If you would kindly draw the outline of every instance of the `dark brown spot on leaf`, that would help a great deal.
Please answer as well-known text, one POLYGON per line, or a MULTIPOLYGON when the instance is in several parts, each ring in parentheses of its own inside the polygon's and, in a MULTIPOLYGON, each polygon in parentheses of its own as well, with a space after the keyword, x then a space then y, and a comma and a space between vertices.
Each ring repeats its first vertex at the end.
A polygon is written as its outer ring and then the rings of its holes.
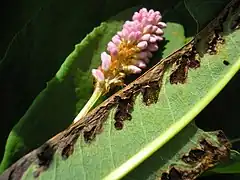
POLYGON ((96 126, 95 126, 91 128, 92 129, 88 131, 84 131, 83 135, 85 142, 89 142, 94 139, 94 138, 96 134, 96 126))
POLYGON ((61 154, 61 155, 63 159, 67 159, 71 154, 72 156, 72 154, 74 151, 74 145, 76 142, 79 136, 72 136, 72 139, 64 146, 66 147, 63 147, 61 154))
POLYGON ((230 63, 228 61, 224 60, 223 63, 224 65, 228 66, 230 63))
POLYGON ((193 59, 195 60, 190 60, 188 63, 189 68, 191 68, 195 69, 200 67, 200 62, 201 61, 197 60, 193 59))
POLYGON ((217 29, 215 29, 213 33, 211 35, 209 39, 208 45, 208 49, 207 52, 211 55, 213 55, 217 53, 218 51, 218 44, 223 44, 224 42, 224 40, 222 36, 221 35, 221 31, 220 31, 217 29))
POLYGON ((124 122, 122 121, 116 121, 114 124, 115 128, 118 130, 122 130, 124 125, 124 122))
POLYGON ((184 155, 182 158, 183 161, 188 164, 193 164, 198 162, 201 161, 205 154, 205 152, 203 150, 199 149, 194 149, 190 151, 188 155, 184 155))
POLYGON ((120 99, 118 102, 118 104, 114 118, 116 122, 115 124, 115 128, 119 130, 122 129, 123 125, 123 121, 127 120, 131 120, 132 116, 131 115, 132 110, 133 112, 134 98, 133 93, 131 96, 125 99, 120 99))
POLYGON ((35 177, 39 176, 40 173, 45 170, 49 167, 51 162, 52 162, 53 156, 55 152, 55 151, 49 143, 46 143, 44 144, 40 147, 36 153, 37 161, 38 166, 39 166, 35 172, 34 171, 34 175, 35 177))
POLYGON ((217 137, 219 142, 223 144, 225 144, 226 147, 230 149, 232 146, 230 142, 225 135, 223 131, 219 130, 221 131, 218 131, 217 137))
POLYGON ((180 170, 179 172, 176 168, 172 167, 169 173, 170 180, 182 180, 182 175, 180 170))
POLYGON ((153 82, 149 84, 150 85, 142 89, 143 98, 143 102, 148 106, 153 103, 157 103, 159 95, 160 89, 160 87, 159 82, 153 82))
POLYGON ((173 71, 170 76, 170 83, 172 84, 176 84, 180 83, 182 84, 186 82, 186 80, 188 72, 188 66, 187 59, 185 58, 181 58, 181 59, 174 63, 174 67, 173 71))

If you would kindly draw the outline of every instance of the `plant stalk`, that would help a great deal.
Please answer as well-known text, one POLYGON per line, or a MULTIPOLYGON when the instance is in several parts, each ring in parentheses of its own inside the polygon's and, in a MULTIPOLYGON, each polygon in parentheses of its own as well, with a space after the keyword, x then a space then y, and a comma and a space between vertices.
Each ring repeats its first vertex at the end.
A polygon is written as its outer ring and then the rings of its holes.
POLYGON ((101 87, 97 85, 95 88, 95 89, 92 95, 88 101, 79 113, 75 118, 73 122, 75 123, 85 116, 91 109, 99 98, 103 93, 103 88, 101 88, 101 87))

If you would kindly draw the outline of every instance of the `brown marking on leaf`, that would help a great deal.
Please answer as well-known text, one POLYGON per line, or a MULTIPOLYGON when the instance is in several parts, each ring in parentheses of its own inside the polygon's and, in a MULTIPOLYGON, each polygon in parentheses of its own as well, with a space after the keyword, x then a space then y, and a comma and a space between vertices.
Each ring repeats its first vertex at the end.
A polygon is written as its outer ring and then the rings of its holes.
MULTIPOLYGON (((103 129, 103 125, 107 118, 111 109, 118 106, 119 101, 127 99, 141 92, 145 93, 144 101, 147 105, 155 101, 154 94, 157 95, 157 85, 151 89, 148 89, 150 85, 156 85, 157 81, 161 85, 161 80, 164 72, 168 66, 173 64, 181 59, 187 58, 187 67, 199 67, 198 60, 198 52, 194 50, 200 38, 207 36, 216 38, 209 44, 215 44, 212 42, 219 40, 218 36, 212 36, 214 28, 219 27, 220 22, 228 13, 230 8, 236 4, 240 0, 232 0, 224 9, 219 16, 208 25, 197 35, 195 39, 166 58, 161 60, 160 62, 145 73, 139 78, 112 96, 76 123, 72 125, 46 142, 49 145, 44 148, 41 147, 28 154, 19 160, 4 172, 0 177, 7 177, 15 180, 19 180, 30 165, 34 162, 38 162, 37 164, 42 164, 36 172, 39 172, 38 177, 42 171, 47 169, 51 162, 51 154, 53 155, 57 151, 62 152, 62 154, 70 156, 74 149, 74 144, 79 136, 84 137, 86 142, 92 141, 98 133, 101 133, 103 129)), ((197 163, 198 166, 193 167, 192 171, 184 172, 182 179, 193 179, 216 162, 213 159, 217 160, 227 156, 229 153, 226 147, 214 149, 214 158, 212 151, 206 150, 209 153, 202 159, 201 163, 197 163)), ((174 170, 170 171, 172 174, 176 174, 174 170)), ((203 142, 202 147, 206 146, 203 142)), ((183 79, 179 78, 182 82, 183 79)), ((185 60, 182 62, 186 63, 185 60)), ((178 66, 182 67, 183 65, 178 66)))
MULTIPOLYGON (((235 4, 240 3, 236 0, 231 2, 231 5, 224 9, 222 13, 206 27, 195 37, 195 40, 190 43, 191 45, 187 51, 186 50, 184 54, 178 54, 179 56, 173 61, 172 72, 170 76, 170 82, 171 84, 186 83, 189 68, 195 68, 193 69, 200 67, 200 62, 199 57, 202 57, 206 52, 210 54, 210 55, 214 55, 218 53, 220 49, 225 42, 225 41, 222 35, 223 31, 223 25, 225 21, 226 21, 228 16, 232 11, 232 6, 237 5, 235 4)), ((234 23, 235 21, 235 25, 240 23, 239 22, 239 16, 236 17, 234 23)))
POLYGON ((195 44, 199 41, 194 41, 188 51, 180 56, 173 64, 172 68, 172 72, 170 76, 170 83, 172 84, 176 84, 180 83, 182 84, 186 83, 186 81, 188 73, 189 68, 191 68, 195 69, 200 67, 200 64, 199 55, 196 48, 197 44, 195 44))
POLYGON ((148 106, 151 104, 156 103, 157 103, 159 95, 160 89, 160 84, 162 83, 158 82, 153 82, 146 87, 142 89, 143 101, 147 107, 148 106))
POLYGON ((231 144, 225 135, 223 131, 219 130, 221 131, 218 131, 217 137, 219 142, 226 145, 229 149, 230 148, 233 146, 231 144))
POLYGON ((195 179, 201 174, 210 168, 211 168, 220 162, 224 160, 229 159, 230 153, 230 147, 231 147, 230 143, 222 131, 218 131, 217 133, 218 141, 219 141, 217 146, 213 144, 205 139, 200 140, 199 145, 201 146, 196 149, 191 149, 188 154, 183 155, 181 159, 185 164, 186 162, 186 167, 182 165, 181 166, 175 165, 171 166, 167 172, 162 173, 161 180, 175 179, 178 180, 191 180, 195 179))
POLYGON ((223 63, 224 65, 228 66, 230 63, 228 61, 224 60, 223 63))
POLYGON ((121 99, 118 101, 118 105, 116 110, 114 118, 116 122, 114 123, 115 127, 117 130, 121 130, 122 129, 124 124, 123 125, 123 121, 127 120, 131 120, 132 119, 131 112, 133 111, 134 99, 133 93, 131 96, 125 99, 121 99))
POLYGON ((200 161, 201 161, 205 154, 205 152, 203 150, 199 149, 194 149, 190 151, 188 155, 183 155, 182 159, 185 163, 190 164, 194 164, 200 161))
POLYGON ((62 148, 61 155, 63 159, 67 159, 69 156, 73 154, 74 150, 74 145, 76 142, 79 136, 72 136, 72 139, 69 141, 67 143, 63 149, 62 148))
POLYGON ((176 84, 180 83, 182 84, 186 82, 186 80, 188 72, 188 66, 187 59, 185 58, 180 58, 179 60, 175 62, 173 66, 174 66, 174 68, 170 76, 170 83, 172 84, 176 84))
POLYGON ((214 55, 218 53, 219 49, 218 46, 219 48, 219 44, 224 44, 224 40, 222 36, 221 37, 221 32, 219 30, 215 29, 214 32, 213 34, 212 32, 210 39, 208 43, 208 48, 207 52, 211 55, 214 55))
POLYGON ((51 145, 52 144, 50 144, 46 142, 46 143, 43 144, 36 152, 37 161, 36 162, 38 166, 38 167, 34 172, 34 177, 38 177, 41 172, 47 169, 50 165, 53 159, 53 154, 54 156, 55 151, 51 145))

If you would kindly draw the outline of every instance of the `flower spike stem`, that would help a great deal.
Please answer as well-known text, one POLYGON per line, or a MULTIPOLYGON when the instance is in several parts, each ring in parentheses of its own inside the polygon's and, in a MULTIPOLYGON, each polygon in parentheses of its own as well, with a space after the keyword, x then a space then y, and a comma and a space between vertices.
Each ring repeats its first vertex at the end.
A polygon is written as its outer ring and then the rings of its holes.
POLYGON ((75 123, 85 116, 91 109, 94 105, 96 102, 100 97, 103 93, 103 91, 104 89, 98 86, 96 86, 94 91, 92 95, 86 104, 82 109, 79 114, 75 117, 74 122, 75 123))

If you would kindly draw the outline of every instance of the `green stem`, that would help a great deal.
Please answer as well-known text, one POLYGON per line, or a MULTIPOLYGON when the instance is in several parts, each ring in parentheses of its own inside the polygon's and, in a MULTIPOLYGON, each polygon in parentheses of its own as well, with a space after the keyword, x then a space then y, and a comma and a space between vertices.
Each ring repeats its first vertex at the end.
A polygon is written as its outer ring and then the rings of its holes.
POLYGON ((99 98, 103 93, 103 88, 101 88, 101 87, 97 85, 95 88, 95 89, 92 95, 86 104, 77 116, 75 117, 74 122, 74 123, 78 121, 87 114, 94 105, 99 98))

